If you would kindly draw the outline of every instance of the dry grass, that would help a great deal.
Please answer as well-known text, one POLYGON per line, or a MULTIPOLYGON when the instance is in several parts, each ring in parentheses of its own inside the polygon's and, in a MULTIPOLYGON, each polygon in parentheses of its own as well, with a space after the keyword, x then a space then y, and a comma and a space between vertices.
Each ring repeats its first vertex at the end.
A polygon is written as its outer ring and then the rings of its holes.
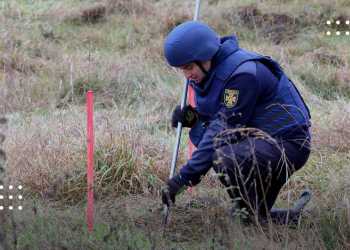
POLYGON ((337 152, 349 152, 350 150, 349 144, 350 136, 349 125, 350 127, 350 111, 348 103, 345 101, 340 101, 336 104, 327 102, 326 105, 322 105, 322 113, 318 113, 314 114, 313 135, 313 143, 314 147, 318 150, 324 149, 328 149, 333 150, 337 152))
MULTIPOLYGON (((25 118, 25 123, 17 125, 18 120, 13 122, 9 131, 9 139, 6 143, 8 154, 8 175, 13 182, 20 183, 27 187, 28 193, 37 194, 44 198, 56 199, 64 201, 81 201, 84 197, 86 187, 85 174, 86 150, 84 116, 81 109, 69 109, 52 115, 48 114, 41 116, 36 115, 25 118)), ((99 199, 111 195, 154 192, 160 187, 161 179, 165 180, 168 172, 167 166, 169 165, 171 152, 167 141, 158 141, 150 136, 159 118, 155 117, 144 116, 143 121, 131 120, 118 120, 122 113, 116 112, 99 112, 96 117, 95 182, 95 189, 99 199)))
MULTIPOLYGON (((4 141, 6 137, 7 124, 7 120, 4 116, 3 118, 0 114, 0 185, 5 185, 5 174, 6 154, 4 150, 3 152, 2 146, 4 141)), ((6 243, 6 232, 5 230, 2 226, 0 229, 0 247, 5 249, 9 247, 6 243)), ((8 219, 9 215, 8 212, 2 211, 0 214, 0 221, 1 225, 5 225, 8 223, 8 219)), ((2 190, 2 195, 4 195, 4 193, 2 190)), ((2 203, 2 205, 6 205, 4 204, 2 203)), ((7 201, 6 204, 7 206, 7 201)))
MULTIPOLYGON (((175 1, 109 0, 92 3, 77 1, 46 1, 40 0, 30 5, 22 1, 7 1, 0 13, 0 20, 5 29, 0 31, 0 112, 9 114, 10 125, 7 139, 4 144, 8 158, 7 171, 9 180, 25 185, 27 195, 72 203, 84 201, 85 188, 85 160, 86 147, 85 134, 84 97, 87 88, 95 89, 96 111, 96 186, 97 200, 102 200, 103 217, 110 226, 126 217, 132 228, 130 241, 161 249, 176 247, 182 242, 184 248, 274 249, 289 248, 345 249, 349 247, 349 200, 348 196, 349 164, 349 79, 348 70, 349 60, 348 39, 323 36, 324 20, 340 18, 344 19, 350 7, 347 0, 338 0, 334 3, 324 0, 310 2, 270 0, 251 5, 253 1, 210 1, 202 5, 200 18, 214 26, 222 36, 236 32, 242 46, 276 58, 295 81, 312 110, 313 122, 313 150, 310 160, 302 171, 297 172, 281 192, 279 203, 283 205, 290 197, 295 198, 304 187, 311 187, 314 194, 310 207, 311 212, 297 229, 275 227, 265 230, 232 224, 225 214, 227 199, 214 176, 207 177, 193 193, 179 197, 173 216, 173 223, 160 243, 155 243, 161 234, 159 214, 159 189, 168 175, 174 137, 168 123, 170 111, 180 99, 182 88, 182 75, 166 66, 162 54, 162 44, 165 34, 176 25, 192 17, 194 1, 175 1), (219 197, 217 203, 201 202, 209 196, 219 197), (105 200, 112 197, 117 200, 110 205, 105 200), (278 27, 289 27, 288 33, 278 27)), ((108 245, 102 238, 78 242, 77 225, 67 228, 75 237, 69 238, 66 232, 57 242, 37 238, 46 246, 55 246, 66 236, 79 248, 82 244, 88 248, 95 244, 108 245)), ((110 239, 119 239, 124 235, 111 229, 110 239)), ((178 165, 185 162, 184 143, 178 165)), ((26 225, 31 225, 32 219, 29 215, 26 225)), ((62 230, 53 226, 52 232, 62 230)), ((44 223, 42 229, 50 226, 44 223)))
MULTIPOLYGON (((162 42, 166 33, 177 24, 192 17, 192 2, 178 3, 175 7, 169 2, 155 3, 157 2, 134 1, 107 1, 94 5, 71 3, 70 5, 54 4, 49 8, 40 12, 39 18, 46 20, 49 16, 54 17, 51 22, 34 24, 29 21, 20 25, 15 20, 3 17, 8 32, 1 33, 0 47, 6 52, 0 57, 1 79, 0 84, 3 90, 1 94, 1 109, 6 112, 25 110, 32 110, 38 107, 50 107, 63 106, 75 98, 66 95, 71 92, 71 78, 78 92, 86 88, 81 88, 82 82, 91 81, 90 85, 98 85, 101 100, 106 100, 105 106, 110 107, 124 98, 114 96, 110 92, 116 93, 121 87, 115 88, 115 82, 123 88, 125 84, 129 84, 131 77, 133 82, 137 81, 139 86, 145 84, 147 89, 150 82, 156 81, 159 88, 170 79, 164 77, 170 71, 160 67, 164 62, 162 55, 162 42), (91 15, 99 22, 93 24, 83 22, 77 25, 66 21, 65 16, 73 12, 78 19, 91 15), (135 73, 142 76, 129 77, 135 73), (159 79, 150 79, 151 74, 159 79), (152 69, 155 65, 157 69, 152 69)), ((275 35, 282 40, 282 31, 265 32, 264 27, 276 27, 288 25, 304 26, 313 22, 286 13, 280 14, 274 7, 268 12, 264 4, 246 7, 243 2, 236 8, 235 4, 228 2, 205 4, 201 12, 205 21, 216 27, 223 36, 236 30, 243 46, 256 44, 260 31, 273 40, 275 35), (261 18, 261 22, 254 19, 255 28, 251 29, 252 18, 261 18)), ((348 92, 347 64, 337 71, 331 69, 329 76, 323 80, 312 72, 313 64, 296 70, 305 83, 314 87, 319 81, 324 85, 321 89, 334 88, 330 82, 337 82, 335 90, 348 92)), ((285 50, 296 51, 287 56, 291 62, 296 61, 295 65, 304 65, 304 61, 310 62, 308 58, 302 57, 299 62, 300 54, 306 54, 302 46, 307 46, 304 41, 301 47, 289 42, 284 46, 285 50)), ((344 59, 322 53, 315 54, 316 68, 321 61, 329 62, 329 60, 344 63, 344 59)), ((34 13, 24 11, 24 5, 14 3, 8 6, 8 11, 23 11, 22 19, 29 20, 34 13)), ((269 52, 270 39, 263 39, 260 53, 269 52)), ((272 55, 277 54, 277 58, 281 59, 277 52, 282 46, 271 48, 272 55)), ((294 6, 295 2, 282 4, 294 6)), ((170 81, 174 83, 180 78, 175 78, 170 81)), ((122 90, 124 96, 130 96, 122 90)), ((142 94, 149 93, 146 89, 142 94)), ((324 51, 330 51, 327 46, 324 51)), ((136 97, 141 93, 136 91, 136 97)), ((146 99, 154 98, 148 95, 146 99)), ((320 70, 324 70, 323 65, 320 70)))

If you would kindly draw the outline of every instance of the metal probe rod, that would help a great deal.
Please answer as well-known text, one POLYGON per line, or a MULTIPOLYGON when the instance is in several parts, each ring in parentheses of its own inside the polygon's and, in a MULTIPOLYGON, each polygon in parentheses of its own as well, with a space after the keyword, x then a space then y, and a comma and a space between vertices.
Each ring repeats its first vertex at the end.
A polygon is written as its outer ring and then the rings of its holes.
MULTIPOLYGON (((176 143, 174 149, 172 158, 171 167, 169 178, 170 179, 174 176, 175 172, 177 158, 180 144, 182 129, 182 123, 178 121, 176 139, 176 143)), ((181 101, 181 109, 185 108, 187 98, 188 86, 189 82, 186 78, 184 81, 183 89, 183 93, 181 101)), ((164 205, 164 217, 163 224, 165 227, 168 223, 168 219, 170 211, 170 208, 166 205, 164 205)), ((193 21, 197 21, 199 14, 200 4, 200 0, 196 0, 196 4, 194 16, 193 21)))

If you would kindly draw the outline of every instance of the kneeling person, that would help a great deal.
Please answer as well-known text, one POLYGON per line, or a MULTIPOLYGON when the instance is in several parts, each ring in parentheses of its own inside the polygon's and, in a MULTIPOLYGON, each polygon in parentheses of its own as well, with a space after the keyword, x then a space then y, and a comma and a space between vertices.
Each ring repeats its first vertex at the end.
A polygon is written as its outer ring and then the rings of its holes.
POLYGON ((164 45, 164 51, 167 62, 172 66, 181 69, 195 93, 196 108, 186 106, 183 110, 179 106, 173 111, 172 124, 175 128, 179 121, 186 127, 190 127, 190 139, 197 147, 189 161, 181 169, 179 174, 168 180, 166 188, 162 192, 163 203, 167 205, 175 201, 175 197, 181 188, 198 184, 212 166, 219 175, 220 181, 227 187, 230 197, 234 200, 237 209, 245 209, 249 214, 258 216, 259 220, 263 220, 271 216, 285 221, 286 211, 272 209, 279 192, 290 176, 305 164, 310 154, 310 114, 308 108, 296 87, 283 71, 277 62, 268 57, 240 48, 235 36, 219 37, 217 33, 203 22, 190 21, 175 27, 167 36, 164 45))

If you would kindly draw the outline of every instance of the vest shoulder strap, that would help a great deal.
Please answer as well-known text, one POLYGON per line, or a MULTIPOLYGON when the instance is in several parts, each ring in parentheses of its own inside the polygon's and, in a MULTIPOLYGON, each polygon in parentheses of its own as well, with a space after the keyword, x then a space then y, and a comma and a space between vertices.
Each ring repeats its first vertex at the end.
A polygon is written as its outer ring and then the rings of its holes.
POLYGON ((256 68, 255 63, 247 63, 249 62, 258 61, 262 61, 264 57, 264 56, 258 54, 253 52, 247 51, 243 49, 240 49, 234 53, 228 58, 228 62, 227 62, 230 66, 230 74, 225 74, 225 72, 223 72, 224 79, 221 79, 225 82, 229 81, 231 78, 240 73, 246 72, 256 74, 256 68))

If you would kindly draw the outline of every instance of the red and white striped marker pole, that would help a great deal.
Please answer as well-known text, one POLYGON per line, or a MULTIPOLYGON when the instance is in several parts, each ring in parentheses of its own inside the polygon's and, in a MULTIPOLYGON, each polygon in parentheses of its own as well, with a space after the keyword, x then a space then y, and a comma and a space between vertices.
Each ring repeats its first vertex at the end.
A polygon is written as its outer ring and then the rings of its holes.
POLYGON ((86 101, 87 123, 87 202, 86 217, 88 229, 89 233, 93 231, 94 221, 94 194, 93 190, 94 176, 94 137, 93 114, 94 113, 93 106, 93 91, 89 90, 86 95, 86 101))

